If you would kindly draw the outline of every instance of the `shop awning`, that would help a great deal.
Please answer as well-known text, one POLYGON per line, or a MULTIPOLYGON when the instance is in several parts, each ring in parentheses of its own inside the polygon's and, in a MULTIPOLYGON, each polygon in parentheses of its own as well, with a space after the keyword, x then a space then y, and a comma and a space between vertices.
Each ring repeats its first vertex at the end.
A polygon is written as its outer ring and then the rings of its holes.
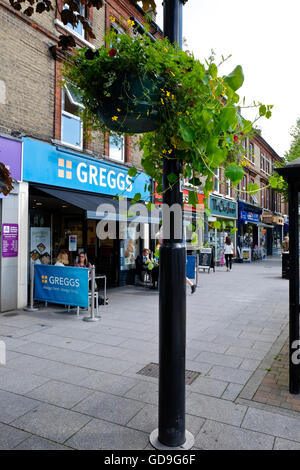
MULTIPOLYGON (((34 185, 35 188, 85 211, 87 219, 101 220, 105 217, 108 220, 113 220, 134 222, 137 216, 129 217, 125 215, 126 210, 130 212, 130 200, 126 200, 120 201, 111 197, 107 197, 99 194, 93 194, 80 191, 70 190, 65 190, 46 186, 34 185)), ((143 215, 139 215, 137 222, 142 223, 159 223, 159 217, 151 216, 145 205, 145 211, 143 215)))

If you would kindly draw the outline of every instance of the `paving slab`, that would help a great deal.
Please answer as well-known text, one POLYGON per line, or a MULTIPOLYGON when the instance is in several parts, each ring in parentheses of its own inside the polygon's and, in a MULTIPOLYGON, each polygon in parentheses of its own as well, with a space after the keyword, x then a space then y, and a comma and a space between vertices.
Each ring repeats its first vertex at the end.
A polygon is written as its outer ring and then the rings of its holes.
POLYGON ((9 369, 6 365, 0 368, 0 389, 3 390, 19 394, 24 394, 45 383, 49 380, 48 379, 22 371, 18 370, 9 369))
POLYGON ((0 422, 8 424, 10 423, 20 416, 21 416, 28 412, 28 411, 38 407, 40 404, 39 402, 32 399, 27 398, 21 395, 17 395, 17 394, 0 390, 0 422))
POLYGON ((26 439, 29 435, 28 433, 5 424, 0 423, 0 450, 9 450, 13 449, 19 444, 26 439))
POLYGON ((247 410, 247 407, 240 405, 236 405, 228 401, 217 398, 210 397, 196 393, 192 393, 187 397, 186 404, 186 409, 187 413, 197 416, 222 422, 223 423, 230 424, 238 426, 241 424, 245 414, 247 410))
POLYGON ((50 380, 45 384, 27 393, 26 395, 31 398, 55 405, 70 409, 86 398, 94 392, 86 388, 71 384, 60 382, 50 380))
POLYGON ((51 451, 62 450, 72 450, 70 447, 64 446, 46 439, 33 436, 31 436, 23 441, 13 449, 16 450, 47 450, 51 451))
POLYGON ((187 387, 190 391, 214 397, 221 397, 228 385, 228 382, 214 379, 209 377, 199 376, 192 384, 187 387))
POLYGON ((149 442, 149 434, 122 426, 97 419, 93 419, 90 423, 85 426, 70 439, 65 444, 75 449, 84 450, 141 450, 145 449, 149 442))
POLYGON ((300 443, 298 442, 292 441, 285 439, 279 438, 277 438, 275 439, 274 450, 300 450, 300 443))
POLYGON ((195 439, 195 446, 203 450, 272 450, 274 442, 274 437, 261 433, 242 429, 238 427, 232 426, 209 420, 207 420, 195 439))
POLYGON ((211 364, 230 367, 234 368, 238 368, 241 364, 243 360, 239 357, 224 354, 220 354, 212 352, 201 352, 195 359, 195 361, 206 362, 211 364))
POLYGON ((41 404, 38 408, 31 411, 11 423, 13 426, 53 441, 60 443, 64 442, 91 420, 91 417, 81 414, 48 404, 41 404))
POLYGON ((287 439, 295 441, 300 443, 300 419, 294 418, 271 412, 249 407, 246 414, 245 418, 242 424, 242 428, 248 429, 256 431, 265 433, 270 435, 287 439))
POLYGON ((129 422, 131 418, 143 408, 144 404, 140 402, 127 398, 115 396, 107 393, 99 392, 95 392, 72 409, 89 416, 106 420, 113 423, 125 425, 129 422))
POLYGON ((133 378, 102 372, 96 372, 91 375, 78 383, 89 389, 100 391, 108 393, 115 395, 123 396, 139 382, 138 377, 135 373, 133 378))
POLYGON ((251 376, 251 372, 242 370, 243 369, 235 369, 227 367, 215 366, 211 368, 211 370, 205 375, 207 376, 221 380, 222 380, 239 384, 245 384, 251 376))

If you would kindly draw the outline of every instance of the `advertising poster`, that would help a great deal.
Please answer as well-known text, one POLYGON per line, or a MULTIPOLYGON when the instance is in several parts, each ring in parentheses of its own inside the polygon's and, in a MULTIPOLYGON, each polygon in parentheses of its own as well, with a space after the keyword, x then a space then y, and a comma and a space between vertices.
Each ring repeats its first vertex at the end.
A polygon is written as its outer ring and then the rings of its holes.
POLYGON ((51 231, 49 227, 31 227, 31 247, 30 256, 32 260, 37 264, 51 264, 51 231))
POLYGON ((125 240, 122 240, 120 244, 120 269, 123 270, 131 269, 135 267, 136 249, 136 227, 128 227, 126 231, 126 236, 125 240))
POLYGON ((3 224, 2 229, 2 256, 3 258, 10 257, 17 257, 18 255, 18 224, 3 224))
POLYGON ((34 298, 37 300, 73 306, 88 307, 88 268, 65 267, 55 266, 36 265, 34 270, 35 274, 34 279, 34 298))
POLYGON ((69 251, 77 251, 77 235, 69 235, 69 251))

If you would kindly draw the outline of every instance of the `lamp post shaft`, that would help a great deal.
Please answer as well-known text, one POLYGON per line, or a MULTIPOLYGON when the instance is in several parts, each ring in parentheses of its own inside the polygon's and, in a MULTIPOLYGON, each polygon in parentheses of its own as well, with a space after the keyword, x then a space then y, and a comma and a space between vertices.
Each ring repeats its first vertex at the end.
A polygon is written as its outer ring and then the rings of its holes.
MULTIPOLYGON (((171 213, 169 237, 164 239, 160 251, 160 281, 159 318, 159 413, 158 436, 159 442, 166 446, 173 447, 180 446, 185 443, 185 360, 186 338, 186 250, 181 233, 176 233, 176 227, 181 224, 182 229, 182 214, 179 225, 171 213)), ((164 189, 163 202, 170 207, 174 204, 179 204, 181 210, 183 200, 179 181, 181 170, 179 162, 172 153, 169 158, 165 158, 163 164, 163 183, 164 189), (168 189, 169 185, 168 176, 171 172, 178 177, 178 181, 168 189)), ((177 42, 181 48, 182 40, 182 0, 165 0, 164 5, 164 35, 172 42, 177 42)), ((164 218, 163 214, 163 236, 165 232, 164 218)), ((170 146, 170 142, 165 143, 170 146)))

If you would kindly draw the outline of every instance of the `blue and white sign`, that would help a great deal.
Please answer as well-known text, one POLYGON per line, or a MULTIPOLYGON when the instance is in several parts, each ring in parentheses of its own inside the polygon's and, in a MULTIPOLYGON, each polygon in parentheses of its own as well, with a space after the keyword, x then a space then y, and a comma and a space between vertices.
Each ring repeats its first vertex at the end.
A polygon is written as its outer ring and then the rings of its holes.
POLYGON ((260 220, 260 215, 257 213, 241 210, 240 211, 240 220, 248 221, 250 222, 254 222, 258 223, 260 220))
POLYGON ((141 193, 141 200, 150 200, 150 192, 147 188, 150 183, 150 178, 144 172, 139 172, 135 178, 131 178, 128 174, 128 169, 119 165, 93 158, 80 155, 71 150, 64 150, 58 147, 39 141, 27 138, 24 138, 23 153, 23 177, 24 181, 32 182, 85 191, 113 196, 118 195, 128 198, 133 198, 136 193, 141 193))
POLYGON ((195 279, 196 261, 196 256, 192 255, 188 255, 187 257, 186 268, 186 276, 190 279, 195 279))
POLYGON ((88 307, 88 268, 82 268, 58 266, 40 265, 35 265, 34 286, 34 299, 44 301, 73 306, 88 307))

